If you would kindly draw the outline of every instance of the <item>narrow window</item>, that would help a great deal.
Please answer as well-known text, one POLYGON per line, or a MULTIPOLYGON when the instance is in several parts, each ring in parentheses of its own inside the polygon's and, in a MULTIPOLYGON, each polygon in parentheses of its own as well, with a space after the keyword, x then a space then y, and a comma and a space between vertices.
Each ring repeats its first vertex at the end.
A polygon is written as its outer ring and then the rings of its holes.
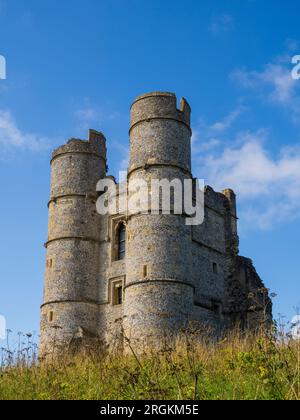
POLYGON ((122 292, 123 294, 122 286, 118 286, 120 287, 117 287, 117 303, 118 305, 122 304, 123 299, 122 298, 122 292))
POLYGON ((48 268, 52 268, 52 259, 48 259, 47 262, 47 266, 48 268))
POLYGON ((124 223, 121 223, 118 230, 118 255, 117 253, 118 258, 116 259, 121 260, 122 260, 125 258, 126 248, 126 228, 124 223))
POLYGON ((54 315, 53 311, 50 311, 49 316, 49 322, 53 322, 54 316, 54 315))
POLYGON ((214 274, 218 274, 218 267, 217 263, 213 262, 213 272, 214 274))
POLYGON ((143 277, 146 278, 148 273, 148 270, 147 265, 144 265, 143 268, 143 277))
POLYGON ((113 286, 113 305, 121 305, 123 302, 123 288, 121 283, 115 283, 113 286))

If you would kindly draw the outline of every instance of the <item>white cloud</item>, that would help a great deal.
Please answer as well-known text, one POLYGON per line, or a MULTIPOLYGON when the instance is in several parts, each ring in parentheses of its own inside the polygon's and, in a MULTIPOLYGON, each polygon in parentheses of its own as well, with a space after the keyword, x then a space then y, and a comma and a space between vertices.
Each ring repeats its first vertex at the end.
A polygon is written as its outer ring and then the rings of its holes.
MULTIPOLYGON (((300 218, 300 145, 283 147, 272 154, 266 146, 266 138, 270 144, 268 131, 262 129, 255 132, 251 131, 241 132, 221 142, 218 147, 209 150, 196 158, 196 164, 208 178, 208 182, 218 190, 228 187, 232 188, 236 191, 240 205, 240 217, 242 226, 264 229, 270 228, 279 223, 300 218)), ((297 40, 287 40, 285 53, 264 66, 261 70, 238 69, 231 74, 231 78, 241 86, 258 96, 262 100, 280 107, 287 112, 294 122, 300 123, 300 82, 293 79, 291 75, 292 66, 291 59, 298 46, 297 40)))
POLYGON ((86 101, 88 103, 81 108, 75 111, 75 117, 77 121, 77 126, 78 130, 83 131, 93 127, 91 125, 95 125, 99 126, 102 125, 103 121, 111 120, 115 119, 119 114, 115 112, 104 112, 101 108, 91 105, 86 101))
POLYGON ((294 39, 290 39, 292 38, 288 39, 287 39, 285 43, 288 50, 293 52, 297 50, 298 50, 299 46, 299 41, 294 39))
POLYGON ((232 111, 222 119, 211 124, 207 124, 204 120, 200 120, 198 124, 197 128, 193 128, 192 143, 192 151, 194 155, 200 152, 205 152, 212 149, 218 147, 221 143, 220 137, 228 132, 241 114, 247 109, 243 106, 239 106, 232 111))
POLYGON ((43 149, 47 149, 49 145, 48 139, 39 135, 22 131, 18 126, 10 111, 0 109, 0 144, 3 152, 9 149, 25 149, 35 151, 39 151, 43 149))
POLYGON ((75 113, 79 120, 83 122, 86 122, 93 121, 97 118, 97 114, 96 110, 90 107, 91 108, 84 108, 79 110, 75 113))
MULTIPOLYGON (((233 80, 237 81, 242 86, 245 88, 251 88, 261 92, 261 89, 267 90, 268 99, 275 103, 287 106, 288 105, 293 105, 297 92, 297 88, 299 87, 299 83, 292 78, 291 73, 291 67, 281 64, 268 63, 262 71, 249 71, 245 69, 239 69, 233 72, 231 76, 233 80)), ((290 62, 288 62, 289 66, 290 62)))
POLYGON ((223 15, 215 16, 212 20, 209 29, 212 34, 217 35, 228 31, 231 30, 234 24, 234 17, 228 14, 221 14, 223 15))
POLYGON ((245 108, 240 106, 236 109, 228 114, 223 120, 216 122, 209 127, 211 132, 214 133, 219 134, 224 132, 229 129, 232 125, 245 109, 245 108))
POLYGON ((268 229, 281 222, 300 218, 300 147, 298 146, 280 149, 277 156, 272 156, 265 146, 269 133, 265 130, 260 130, 256 132, 247 132, 239 133, 231 143, 220 147, 203 152, 195 157, 196 175, 200 178, 204 176, 209 184, 219 191, 228 187, 233 188, 237 194, 240 207, 240 217, 243 228, 251 228, 268 229))
POLYGON ((206 152, 210 150, 214 149, 220 145, 221 141, 217 138, 209 138, 208 140, 204 140, 204 136, 203 139, 200 133, 192 143, 192 153, 195 154, 202 152, 206 152))
POLYGON ((245 68, 241 68, 236 70, 231 73, 231 79, 237 83, 242 87, 248 90, 262 101, 280 107, 294 123, 300 124, 300 81, 293 78, 292 73, 293 68, 292 59, 299 44, 297 40, 286 40, 286 49, 283 54, 276 57, 270 62, 266 64, 259 70, 249 70, 245 68))
POLYGON ((78 109, 75 113, 74 112, 77 123, 77 129, 81 131, 86 131, 90 128, 95 128, 91 126, 94 124, 97 124, 97 126, 100 126, 102 121, 102 114, 100 111, 93 107, 89 106, 85 106, 85 107, 78 109))
POLYGON ((128 167, 129 163, 129 148, 126 144, 126 146, 122 143, 118 141, 114 141, 112 145, 114 149, 116 149, 120 156, 119 166, 120 167, 116 168, 118 172, 127 172, 128 167))

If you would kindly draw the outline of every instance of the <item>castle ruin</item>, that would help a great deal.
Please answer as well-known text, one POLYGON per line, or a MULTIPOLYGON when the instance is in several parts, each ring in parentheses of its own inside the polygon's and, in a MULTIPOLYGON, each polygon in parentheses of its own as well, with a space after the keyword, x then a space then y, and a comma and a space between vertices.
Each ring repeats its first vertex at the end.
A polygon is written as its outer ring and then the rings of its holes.
MULTIPOLYGON (((198 326, 204 325, 216 331, 221 332, 237 324, 243 329, 254 329, 272 318, 271 303, 268 294, 250 259, 238 255, 236 196, 230 188, 218 193, 210 187, 205 187, 204 223, 189 227, 181 215, 173 214, 119 213, 103 216, 96 211, 97 192, 96 183, 107 176, 106 139, 102 133, 90 129, 88 141, 73 139, 53 152, 51 163, 51 192, 49 204, 49 225, 43 305, 41 309, 41 354, 45 355, 57 346, 67 349, 74 345, 91 345, 96 340, 112 346, 126 337, 137 349, 144 349, 159 339, 165 333, 176 334, 190 322, 198 326)), ((148 184, 152 178, 172 180, 192 179, 191 164, 191 144, 190 107, 185 99, 181 99, 179 109, 174 93, 155 92, 139 96, 131 106, 130 143, 130 161, 127 173, 127 180, 144 179, 148 184)))

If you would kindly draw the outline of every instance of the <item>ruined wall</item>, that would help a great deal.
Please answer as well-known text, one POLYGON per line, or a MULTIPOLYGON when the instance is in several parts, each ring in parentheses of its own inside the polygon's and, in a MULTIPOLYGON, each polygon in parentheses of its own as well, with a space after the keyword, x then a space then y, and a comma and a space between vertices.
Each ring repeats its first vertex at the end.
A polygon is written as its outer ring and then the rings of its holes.
POLYGON ((207 186, 205 189, 205 212, 203 225, 193 226, 192 231, 193 282, 195 286, 194 308, 194 318, 203 324, 209 325, 212 330, 219 330, 225 323, 225 319, 226 315, 224 314, 226 282, 232 259, 228 253, 227 244, 227 238, 232 236, 232 230, 235 230, 236 222, 231 225, 231 221, 228 214, 229 203, 228 199, 224 193, 215 192, 212 188, 207 186))
POLYGON ((272 322, 272 302, 269 296, 269 292, 262 281, 257 272, 251 259, 239 256, 236 258, 236 282, 230 291, 231 301, 235 303, 232 304, 232 320, 240 324, 242 328, 253 330, 270 326, 272 322))

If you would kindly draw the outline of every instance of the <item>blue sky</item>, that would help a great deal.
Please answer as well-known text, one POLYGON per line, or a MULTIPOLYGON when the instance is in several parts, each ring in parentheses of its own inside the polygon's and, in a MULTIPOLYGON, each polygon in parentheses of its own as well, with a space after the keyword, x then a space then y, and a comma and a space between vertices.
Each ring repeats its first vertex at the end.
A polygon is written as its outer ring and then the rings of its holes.
POLYGON ((0 314, 5 315, 8 327, 15 331, 39 331, 39 308, 42 296, 45 251, 43 247, 47 234, 47 202, 49 195, 49 162, 51 149, 74 136, 85 138, 89 127, 104 131, 108 140, 110 173, 116 174, 126 164, 128 144, 129 105, 138 94, 155 90, 171 91, 188 99, 193 110, 193 173, 217 189, 232 187, 238 193, 240 221, 241 254, 251 257, 267 286, 278 295, 274 302, 274 315, 284 314, 289 321, 300 304, 299 260, 300 214, 300 82, 291 78, 291 58, 300 52, 299 5, 293 0, 283 2, 279 0, 182 1, 170 0, 63 0, 59 2, 31 0, 0 0, 0 52, 7 60, 7 80, 0 80, 0 178, 1 196, 0 219, 0 314))

